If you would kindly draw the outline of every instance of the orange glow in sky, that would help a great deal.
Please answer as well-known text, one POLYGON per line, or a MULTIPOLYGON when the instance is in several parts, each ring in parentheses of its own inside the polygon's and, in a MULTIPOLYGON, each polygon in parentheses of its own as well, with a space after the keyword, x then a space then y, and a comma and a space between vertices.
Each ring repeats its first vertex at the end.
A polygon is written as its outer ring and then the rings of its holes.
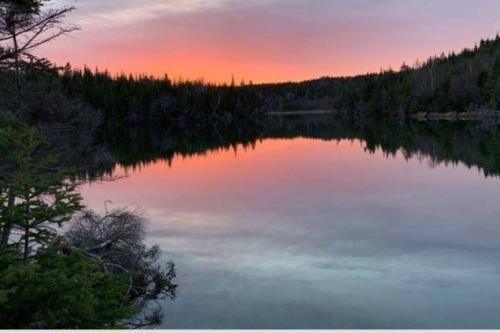
POLYGON ((397 69, 404 62, 411 64, 417 59, 422 60, 432 55, 472 46, 482 38, 492 37, 499 31, 500 3, 495 0, 290 0, 150 0, 129 0, 87 1, 61 0, 57 4, 74 5, 78 8, 68 17, 68 21, 79 25, 81 30, 57 41, 39 51, 40 55, 45 56, 59 64, 71 63, 76 67, 106 68, 113 73, 130 73, 162 76, 166 73, 173 79, 203 79, 213 82, 228 82, 234 76, 237 81, 243 80, 257 82, 296 81, 324 76, 355 75, 390 67, 397 69))

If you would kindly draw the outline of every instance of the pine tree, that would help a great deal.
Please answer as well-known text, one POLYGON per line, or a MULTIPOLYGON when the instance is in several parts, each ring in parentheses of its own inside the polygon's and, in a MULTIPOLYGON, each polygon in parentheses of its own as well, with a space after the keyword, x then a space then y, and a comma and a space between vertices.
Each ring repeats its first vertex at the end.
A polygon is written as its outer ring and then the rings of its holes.
POLYGON ((1 161, 4 166, 3 176, 0 180, 0 187, 2 194, 2 203, 0 210, 3 246, 10 241, 23 244, 23 255, 25 259, 31 254, 31 246, 34 242, 39 246, 47 245, 55 234, 54 228, 69 220, 74 213, 82 208, 81 202, 82 198, 76 191, 76 183, 68 179, 68 171, 58 169, 55 158, 43 151, 45 144, 44 140, 36 129, 30 127, 11 115, 5 115, 0 122, 0 149, 1 161))

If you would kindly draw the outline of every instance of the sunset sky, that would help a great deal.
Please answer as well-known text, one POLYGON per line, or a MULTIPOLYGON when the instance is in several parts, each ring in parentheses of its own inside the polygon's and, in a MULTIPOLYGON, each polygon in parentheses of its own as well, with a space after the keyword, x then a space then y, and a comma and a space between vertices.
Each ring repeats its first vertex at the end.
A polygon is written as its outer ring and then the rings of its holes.
POLYGON ((106 68, 112 72, 143 73, 161 76, 167 72, 171 78, 195 79, 202 78, 208 81, 228 82, 234 74, 235 79, 257 82, 295 81, 319 77, 360 74, 389 67, 398 68, 403 61, 411 64, 430 55, 471 46, 482 38, 493 37, 500 29, 500 2, 496 0, 105 0, 61 0, 53 3, 77 6, 77 10, 68 17, 68 21, 79 25, 81 30, 59 40, 40 50, 39 54, 47 57, 59 64, 71 63, 77 67, 84 66, 106 68))

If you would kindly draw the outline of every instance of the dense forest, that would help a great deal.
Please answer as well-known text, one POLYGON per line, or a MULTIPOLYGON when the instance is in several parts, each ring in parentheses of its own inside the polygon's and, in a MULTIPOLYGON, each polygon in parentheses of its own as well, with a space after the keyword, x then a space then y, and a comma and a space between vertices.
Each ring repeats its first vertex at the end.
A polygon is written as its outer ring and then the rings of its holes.
POLYGON ((157 78, 146 76, 113 76, 105 71, 72 69, 69 64, 62 68, 55 66, 45 59, 29 58, 22 77, 22 99, 15 84, 17 74, 8 66, 3 66, 0 78, 0 111, 5 112, 16 112, 35 124, 60 118, 65 124, 74 123, 95 128, 123 127, 149 124, 180 128, 187 131, 228 124, 238 125, 258 123, 265 112, 322 109, 357 115, 392 115, 403 116, 422 113, 474 112, 486 110, 498 110, 500 101, 500 36, 494 39, 481 41, 474 49, 466 49, 458 54, 453 53, 430 58, 425 62, 411 67, 403 65, 399 71, 388 70, 375 74, 338 78, 326 78, 298 83, 265 84, 259 85, 211 84, 200 81, 174 82, 167 77, 157 78))
POLYGON ((470 112, 484 110, 500 110, 500 38, 498 34, 494 39, 482 41, 472 49, 465 49, 458 54, 454 52, 432 57, 422 63, 417 62, 412 68, 404 63, 398 71, 390 69, 371 74, 352 77, 325 78, 297 83, 264 84, 258 87, 258 91, 265 100, 266 110, 309 110, 313 109, 334 110, 355 114, 388 115, 403 116, 418 113, 470 112))
MULTIPOLYGON (((251 126, 259 123, 266 112, 279 111, 328 110, 360 116, 405 116, 426 113, 470 113, 488 110, 492 111, 500 109, 500 36, 490 40, 483 40, 472 49, 465 49, 461 52, 431 57, 423 63, 418 62, 412 67, 403 64, 399 70, 382 70, 378 73, 350 77, 326 78, 296 83, 258 84, 213 84, 200 81, 173 81, 166 75, 160 78, 143 75, 113 75, 105 70, 75 69, 69 64, 60 68, 46 59, 39 59, 31 52, 36 45, 27 45, 24 49, 14 52, 11 47, 5 46, 0 49, 0 113, 14 113, 29 123, 52 130, 72 125, 71 131, 81 133, 90 131, 92 135, 100 130, 119 127, 152 126, 181 129, 187 132, 195 132, 201 129, 230 125, 251 126)), ((34 33, 27 31, 17 37, 29 38, 34 33)), ((5 29, 3 41, 9 41, 11 34, 5 29)), ((57 17, 53 24, 60 27, 62 17, 57 17)), ((66 31, 72 31, 74 27, 65 27, 66 31)))
MULTIPOLYGON (((247 121, 258 122, 264 112, 290 110, 309 110, 316 109, 338 111, 360 115, 395 115, 402 116, 420 113, 469 112, 500 109, 500 36, 490 40, 484 40, 472 49, 466 49, 459 53, 432 57, 423 63, 410 67, 403 64, 399 71, 388 70, 354 77, 326 78, 298 83, 263 84, 259 85, 211 84, 200 81, 174 82, 167 77, 159 78, 144 76, 113 76, 106 71, 72 69, 69 64, 60 69, 46 60, 31 60, 25 74, 25 113, 36 119, 67 113, 68 104, 85 109, 84 113, 90 113, 92 119, 99 119, 99 125, 114 126, 130 126, 142 124, 159 124, 187 129, 196 129, 223 124, 239 124, 247 121), (65 104, 54 100, 68 100, 65 104)), ((1 104, 3 111, 11 108, 13 75, 7 68, 1 75, 1 104)))

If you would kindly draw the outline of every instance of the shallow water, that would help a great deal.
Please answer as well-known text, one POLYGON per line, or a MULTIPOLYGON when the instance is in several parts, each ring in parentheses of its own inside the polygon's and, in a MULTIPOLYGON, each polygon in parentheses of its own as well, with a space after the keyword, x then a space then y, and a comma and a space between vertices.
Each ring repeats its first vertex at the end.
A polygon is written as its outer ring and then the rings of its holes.
POLYGON ((251 147, 212 151, 188 157, 175 156, 170 164, 161 160, 133 169, 116 168, 114 174, 128 176, 113 182, 93 183, 82 188, 88 207, 102 211, 104 201, 111 200, 114 206, 136 205, 146 212, 151 221, 148 227, 148 242, 159 244, 177 267, 178 297, 173 301, 165 301, 165 320, 162 326, 171 328, 500 328, 500 178, 487 178, 476 168, 470 168, 460 163, 433 163, 428 156, 415 155, 409 158, 400 150, 394 155, 388 155, 378 148, 368 153, 362 140, 324 140, 299 138, 289 139, 263 139, 251 147))

